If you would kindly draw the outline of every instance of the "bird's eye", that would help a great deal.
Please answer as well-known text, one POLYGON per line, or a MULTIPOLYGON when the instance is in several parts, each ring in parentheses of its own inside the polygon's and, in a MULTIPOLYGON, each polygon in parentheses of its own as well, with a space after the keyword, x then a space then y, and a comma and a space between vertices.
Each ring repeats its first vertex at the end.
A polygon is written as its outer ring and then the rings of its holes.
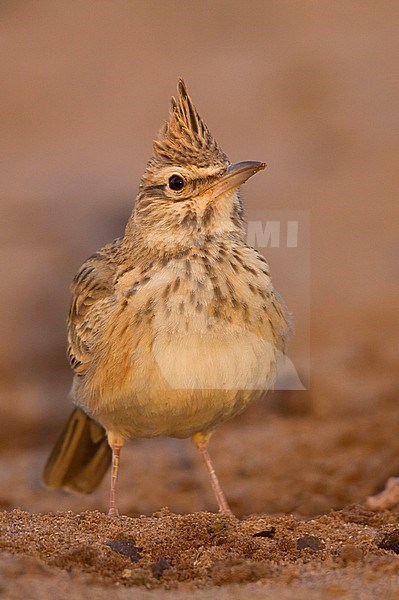
POLYGON ((184 179, 179 175, 175 174, 170 177, 168 181, 169 185, 169 188, 173 190, 174 191, 181 191, 183 188, 185 184, 184 179))

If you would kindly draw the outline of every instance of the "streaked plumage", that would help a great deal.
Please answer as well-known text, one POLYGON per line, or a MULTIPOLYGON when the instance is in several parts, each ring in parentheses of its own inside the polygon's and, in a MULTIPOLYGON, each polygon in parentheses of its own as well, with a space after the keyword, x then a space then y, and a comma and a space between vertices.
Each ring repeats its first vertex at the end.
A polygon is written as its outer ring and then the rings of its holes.
MULTIPOLYGON (((289 330, 287 312, 274 292, 265 258, 246 244, 242 204, 238 194, 239 185, 265 165, 252 162, 231 165, 195 109, 184 84, 179 81, 179 101, 173 99, 169 123, 164 126, 142 179, 136 205, 123 237, 105 246, 83 264, 72 284, 72 300, 68 323, 69 359, 74 372, 73 398, 80 411, 73 414, 72 424, 80 423, 79 432, 93 433, 88 424, 92 419, 106 430, 109 443, 114 451, 113 494, 115 486, 119 449, 128 438, 162 436, 191 437, 199 447, 213 478, 206 448, 207 439, 218 424, 242 411, 248 402, 273 385, 278 357, 283 353, 289 330)), ((78 452, 79 442, 74 453, 68 452, 68 426, 50 458, 44 474, 46 485, 89 491, 90 456, 84 464, 78 452), (79 462, 85 468, 82 486, 79 462)), ((103 456, 104 465, 109 458, 97 436, 97 444, 89 445, 93 457, 103 456)), ((221 511, 228 512, 228 507, 215 477, 212 481, 221 511)), ((111 492, 111 514, 117 513, 111 492)), ((99 483, 93 475, 93 488, 99 483)))

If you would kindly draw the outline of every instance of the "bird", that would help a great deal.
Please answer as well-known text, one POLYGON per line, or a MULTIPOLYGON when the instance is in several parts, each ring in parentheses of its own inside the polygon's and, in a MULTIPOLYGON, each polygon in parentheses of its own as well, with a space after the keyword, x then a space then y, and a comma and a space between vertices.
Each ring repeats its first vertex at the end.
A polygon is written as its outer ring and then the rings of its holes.
POLYGON ((240 188, 249 178, 265 168, 265 163, 257 161, 231 162, 216 141, 194 105, 184 81, 179 78, 177 99, 172 96, 169 116, 153 145, 153 153, 142 176, 132 214, 127 223, 124 235, 98 250, 78 270, 71 287, 72 297, 68 321, 68 357, 74 374, 71 394, 75 407, 44 467, 43 480, 48 487, 90 493, 98 486, 111 465, 109 516, 119 516, 116 493, 121 449, 129 439, 158 437, 191 438, 203 458, 220 513, 232 515, 209 454, 208 442, 216 427, 243 411, 249 403, 273 387, 279 362, 291 332, 291 317, 283 301, 273 287, 268 264, 264 256, 246 243, 245 218, 240 188))

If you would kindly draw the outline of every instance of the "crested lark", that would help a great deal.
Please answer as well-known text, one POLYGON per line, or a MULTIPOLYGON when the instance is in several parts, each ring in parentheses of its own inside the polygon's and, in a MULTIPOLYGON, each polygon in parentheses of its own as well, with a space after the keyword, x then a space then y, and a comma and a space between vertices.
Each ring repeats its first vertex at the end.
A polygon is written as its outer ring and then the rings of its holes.
POLYGON ((116 494, 120 449, 129 438, 164 436, 191 438, 202 454, 220 510, 223 514, 231 512, 217 478, 207 450, 208 438, 219 424, 239 413, 265 390, 273 386, 278 356, 283 353, 289 332, 289 320, 285 308, 273 289, 267 263, 258 252, 246 244, 243 211, 238 189, 247 179, 265 167, 264 163, 252 161, 231 164, 194 107, 184 83, 180 79, 178 100, 172 99, 170 119, 154 143, 154 153, 142 178, 134 210, 123 237, 103 247, 83 264, 74 279, 68 325, 69 357, 74 373, 72 396, 76 406, 44 469, 44 482, 48 485, 89 493, 97 487, 112 462, 109 515, 117 515, 116 494))

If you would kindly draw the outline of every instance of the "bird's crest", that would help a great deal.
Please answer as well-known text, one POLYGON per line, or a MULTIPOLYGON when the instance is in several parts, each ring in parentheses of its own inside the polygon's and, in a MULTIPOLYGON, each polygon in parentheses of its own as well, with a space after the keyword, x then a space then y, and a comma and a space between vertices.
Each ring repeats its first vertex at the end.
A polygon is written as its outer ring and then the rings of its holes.
POLYGON ((172 96, 169 122, 165 124, 160 133, 158 138, 154 143, 154 157, 151 162, 174 165, 195 165, 199 167, 208 167, 212 165, 224 166, 230 162, 211 134, 208 128, 198 113, 189 95, 184 81, 179 78, 178 87, 178 100, 172 96))

